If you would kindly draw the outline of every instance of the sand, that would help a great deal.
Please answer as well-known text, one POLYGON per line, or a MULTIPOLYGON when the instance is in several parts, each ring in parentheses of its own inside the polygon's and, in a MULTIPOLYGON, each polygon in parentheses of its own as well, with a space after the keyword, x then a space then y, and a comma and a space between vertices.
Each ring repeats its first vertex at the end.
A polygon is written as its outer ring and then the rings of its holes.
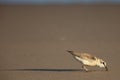
POLYGON ((120 35, 119 37, 120 31, 120 6, 118 5, 107 4, 101 5, 86 5, 80 4, 82 5, 47 5, 49 6, 41 5, 42 6, 36 5, 33 6, 29 5, 1 5, 0 8, 0 79, 3 80, 74 80, 119 80, 120 76, 119 77, 120 71, 119 69, 120 65, 119 61, 120 59, 120 35), (81 64, 73 59, 72 55, 68 54, 65 50, 72 50, 80 52, 87 52, 95 55, 105 60, 110 70, 107 72, 97 67, 87 67, 94 71, 90 72, 86 72, 81 69, 81 64))

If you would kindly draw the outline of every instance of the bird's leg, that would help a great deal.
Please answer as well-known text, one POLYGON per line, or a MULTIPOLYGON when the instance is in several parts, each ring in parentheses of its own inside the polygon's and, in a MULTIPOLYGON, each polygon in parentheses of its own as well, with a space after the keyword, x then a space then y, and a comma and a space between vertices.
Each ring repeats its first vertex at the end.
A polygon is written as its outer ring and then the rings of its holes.
POLYGON ((88 70, 85 65, 82 65, 82 67, 87 73, 88 71, 88 70))

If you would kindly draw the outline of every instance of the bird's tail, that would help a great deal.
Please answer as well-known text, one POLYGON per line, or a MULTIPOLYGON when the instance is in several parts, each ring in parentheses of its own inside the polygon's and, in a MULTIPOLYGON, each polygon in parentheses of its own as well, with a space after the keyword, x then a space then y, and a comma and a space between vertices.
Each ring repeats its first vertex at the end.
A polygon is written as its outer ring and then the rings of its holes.
POLYGON ((75 55, 74 52, 74 51, 67 50, 67 52, 73 55, 75 55))

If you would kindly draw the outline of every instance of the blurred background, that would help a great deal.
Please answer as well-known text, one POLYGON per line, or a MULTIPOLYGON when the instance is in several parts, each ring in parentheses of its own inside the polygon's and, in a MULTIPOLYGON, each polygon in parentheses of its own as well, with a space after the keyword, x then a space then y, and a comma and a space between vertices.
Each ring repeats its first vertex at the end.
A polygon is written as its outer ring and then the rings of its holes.
POLYGON ((0 71, 0 78, 4 80, 24 80, 28 79, 30 80, 41 79, 52 80, 56 79, 60 80, 73 79, 85 79, 83 80, 97 79, 99 78, 104 80, 109 79, 107 80, 119 79, 120 70, 119 72, 120 63, 118 63, 120 59, 120 35, 119 37, 120 31, 120 6, 119 4, 120 0, 0 0, 0 69, 58 69, 80 69, 81 67, 80 63, 74 60, 70 54, 65 51, 67 50, 71 50, 79 52, 87 52, 98 56, 106 61, 110 69, 109 73, 101 73, 97 72, 89 74, 83 74, 80 72, 73 72, 69 73, 69 71, 65 73, 53 72, 42 72, 40 71, 36 72, 33 70, 33 73, 24 71, 22 72, 17 71, 15 72, 4 71, 0 71), (93 75, 97 73, 99 75, 93 75), (71 77, 65 77, 69 75, 71 77))
POLYGON ((111 4, 116 3, 118 3, 119 5, 120 1, 120 0, 0 0, 0 3, 3 4, 43 4, 41 5, 46 4, 79 4, 84 3, 82 4, 86 3, 90 4, 90 3, 94 4, 92 3, 113 3, 111 4))

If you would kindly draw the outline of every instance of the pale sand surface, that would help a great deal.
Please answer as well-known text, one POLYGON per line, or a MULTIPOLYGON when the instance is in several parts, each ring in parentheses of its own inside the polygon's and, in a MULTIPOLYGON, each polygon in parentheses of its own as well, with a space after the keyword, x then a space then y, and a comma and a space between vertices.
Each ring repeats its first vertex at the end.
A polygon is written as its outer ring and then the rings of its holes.
POLYGON ((120 65, 120 28, 120 6, 118 5, 71 5, 45 6, 36 6, 38 5, 32 6, 7 6, 3 5, 5 6, 0 6, 0 67, 1 71, 0 72, 0 79, 3 80, 74 80, 119 80, 120 76, 120 69, 119 71, 120 65), (102 58, 108 63, 109 71, 105 73, 104 69, 96 68, 89 68, 96 71, 89 72, 85 72, 80 69, 81 67, 80 63, 73 59, 71 55, 66 52, 66 50, 72 50, 82 52, 87 52, 93 54, 102 58), (11 69, 13 70, 6 70, 11 69))

